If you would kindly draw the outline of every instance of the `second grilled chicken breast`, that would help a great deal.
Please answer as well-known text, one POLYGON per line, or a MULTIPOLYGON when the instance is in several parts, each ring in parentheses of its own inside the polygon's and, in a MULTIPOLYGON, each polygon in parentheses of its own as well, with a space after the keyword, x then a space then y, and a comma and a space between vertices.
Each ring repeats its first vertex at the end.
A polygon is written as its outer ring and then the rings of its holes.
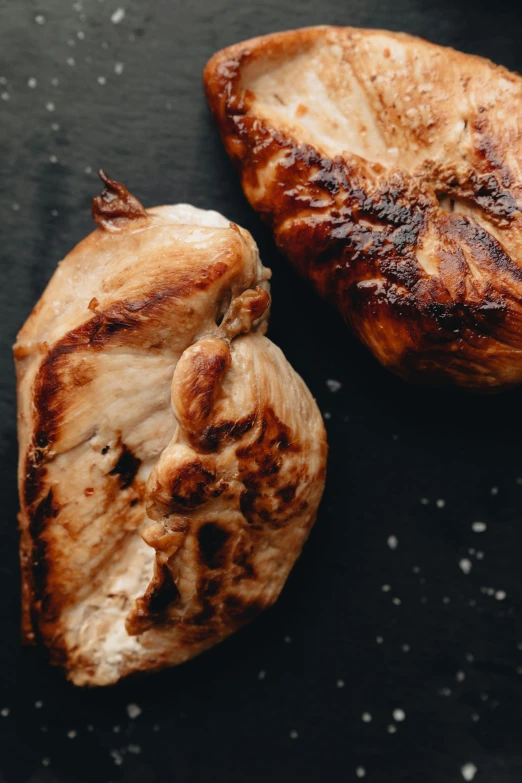
POLYGON ((346 321, 381 363, 408 380, 431 383, 449 383, 491 391, 522 382, 522 78, 491 62, 406 35, 375 30, 317 27, 276 34, 241 43, 217 53, 207 65, 203 79, 209 103, 227 150, 239 170, 245 195, 272 227, 277 244, 294 265, 311 280, 321 294, 336 303, 346 321))

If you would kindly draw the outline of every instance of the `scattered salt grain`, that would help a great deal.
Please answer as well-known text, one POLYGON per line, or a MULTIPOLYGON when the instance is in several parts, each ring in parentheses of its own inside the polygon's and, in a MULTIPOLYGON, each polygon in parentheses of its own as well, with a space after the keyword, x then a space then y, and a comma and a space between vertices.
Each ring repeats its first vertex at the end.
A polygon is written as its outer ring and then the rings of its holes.
POLYGON ((8 717, 10 713, 10 709, 7 707, 5 707, 0 710, 0 715, 3 717, 8 717))
POLYGON ((116 9, 111 16, 111 22, 114 24, 118 24, 123 21, 123 20, 125 16, 125 11, 124 9, 120 7, 120 8, 116 9))
POLYGON ((393 717, 395 721, 399 722, 404 721, 406 716, 405 712, 402 709, 398 708, 393 711, 393 717))
POLYGON ((464 574, 468 574, 471 570, 472 566, 472 564, 470 560, 466 558, 462 558, 459 562, 459 566, 461 570, 462 570, 464 574))
POLYGON ((484 552, 482 551, 477 551, 476 556, 476 557, 478 560, 482 560, 484 557, 484 552))
POLYGON ((58 159, 56 155, 53 154, 49 156, 49 161, 54 164, 58 162, 58 159))
POLYGON ((139 745, 133 744, 129 744, 127 750, 128 748, 129 753, 137 755, 141 753, 141 748, 139 745))
POLYGON ((51 80, 51 85, 55 87, 57 87, 59 84, 59 79, 55 77, 54 76, 51 80))
POLYGON ((329 379, 325 381, 328 388, 331 392, 335 392, 339 391, 342 387, 342 384, 338 381, 333 379, 329 379))
POLYGON ((106 83, 106 78, 103 76, 99 76, 98 78, 97 76, 97 81, 100 85, 104 86, 106 83))
POLYGON ((119 766, 123 763, 123 759, 119 751, 115 750, 110 750, 110 754, 114 761, 115 765, 119 766))
POLYGON ((429 499, 424 497, 420 499, 420 503, 423 505, 428 505, 430 501, 429 500, 429 499))
POLYGON ((376 637, 376 641, 378 644, 382 644, 384 640, 382 636, 378 636, 376 637))
POLYGON ((77 32, 77 38, 80 40, 84 40, 85 38, 85 33, 81 30, 77 32))
POLYGON ((486 531, 487 527, 485 523, 480 521, 477 521, 472 523, 472 528, 473 532, 477 533, 481 533, 486 531))
POLYGON ((41 14, 39 14, 35 16, 35 20, 36 24, 42 25, 45 24, 45 17, 41 14))
POLYGON ((394 597, 392 600, 393 604, 397 606, 400 606, 401 604, 401 599, 397 597, 394 597))
POLYGON ((295 739, 297 739, 299 735, 297 731, 295 729, 290 731, 290 738, 295 739))
POLYGON ((403 652, 408 653, 410 650, 410 645, 408 644, 403 644, 402 646, 401 644, 401 649, 403 652))
POLYGON ((385 584, 381 586, 381 590, 384 592, 387 592, 391 590, 391 586, 389 584, 385 584))
POLYGON ((397 729, 397 728, 394 724, 390 724, 387 728, 388 733, 392 734, 396 733, 397 729))
POLYGON ((76 730, 70 730, 69 732, 68 730, 67 736, 69 739, 73 739, 76 738, 77 734, 76 730))
POLYGON ((43 758, 41 763, 44 767, 48 767, 50 764, 50 759, 46 757, 47 758, 43 758))
POLYGON ((66 61, 67 64, 71 67, 75 66, 75 59, 72 57, 68 57, 66 61))
POLYGON ((473 781, 477 771, 477 767, 473 763, 469 762, 465 764, 460 768, 462 777, 466 781, 473 781))
POLYGON ((506 597, 506 592, 503 590, 497 590, 495 594, 495 598, 500 601, 504 600, 506 597))
POLYGON ((35 708, 40 709, 43 707, 43 701, 39 700, 37 700, 34 704, 35 708))
POLYGON ((329 412, 325 412, 324 411, 323 416, 325 420, 330 420, 331 418, 331 413, 329 412))
POLYGON ((260 680, 264 680, 266 676, 266 671, 262 670, 258 672, 258 679, 260 680))
POLYGON ((55 104, 52 102, 47 102, 45 106, 46 110, 50 112, 54 112, 56 107, 55 108, 55 104))
POLYGON ((343 688, 345 684, 344 680, 340 679, 338 679, 336 683, 338 689, 339 688, 343 688))
POLYGON ((8 92, 4 91, 5 92, 2 92, 0 97, 5 101, 9 101, 10 100, 10 96, 8 92))
POLYGON ((451 695, 451 689, 448 687, 444 687, 439 690, 439 695, 443 696, 448 697, 451 695))
POLYGON ((136 704, 132 703, 127 705, 127 713, 129 717, 129 718, 134 719, 138 717, 142 714, 142 709, 136 704))
POLYGON ((360 766, 356 768, 355 773, 357 777, 357 778, 361 778, 365 777, 366 773, 366 771, 364 767, 360 766))
POLYGON ((372 721, 372 717, 370 713, 366 712, 364 712, 361 717, 362 721, 366 723, 368 723, 372 721))
POLYGON ((114 66, 114 71, 117 75, 121 75, 124 69, 124 64, 120 62, 116 62, 114 66))
POLYGON ((387 541, 389 548, 393 550, 397 548, 398 544, 398 540, 396 536, 392 535, 388 537, 387 541))
POLYGON ((37 79, 33 77, 32 77, 30 78, 29 78, 27 83, 29 88, 33 89, 36 88, 37 84, 37 79))
POLYGON ((472 722, 477 722, 480 720, 480 716, 476 713, 475 712, 471 714, 471 718, 472 722))
POLYGON ((51 126, 51 129, 56 132, 59 131, 60 127, 57 123, 53 123, 51 126))
POLYGON ((291 637, 289 636, 285 636, 284 638, 284 642, 288 644, 291 643, 291 637))
POLYGON ((495 496, 498 495, 499 491, 499 488, 495 486, 490 489, 491 495, 495 496))
POLYGON ((441 499, 437 499, 436 504, 437 508, 441 509, 445 507, 446 503, 445 500, 440 498, 441 499))
POLYGON ((118 725, 114 725, 116 726, 113 726, 113 732, 116 733, 120 733, 121 729, 122 728, 118 725))
POLYGON ((464 681, 466 674, 465 676, 465 672, 461 671, 461 670, 457 672, 456 676, 456 680, 459 682, 460 682, 464 681))

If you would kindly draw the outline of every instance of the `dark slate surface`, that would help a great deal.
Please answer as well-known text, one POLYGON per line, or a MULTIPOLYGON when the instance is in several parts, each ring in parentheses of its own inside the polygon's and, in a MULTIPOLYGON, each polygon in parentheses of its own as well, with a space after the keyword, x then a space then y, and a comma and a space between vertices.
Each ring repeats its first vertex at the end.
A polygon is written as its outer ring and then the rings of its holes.
POLYGON ((522 630, 520 626, 522 509, 521 390, 486 399, 409 387, 386 373, 353 341, 332 310, 316 298, 279 257, 268 234, 246 203, 210 120, 200 86, 202 65, 217 48, 241 39, 279 29, 325 22, 406 30, 522 69, 522 12, 514 4, 481 0, 264 0, 162 0, 6 1, 0 2, 1 363, 0 374, 1 543, 0 778, 5 781, 164 783, 357 780, 364 776, 369 783, 456 783, 475 773, 476 783, 514 783, 522 780, 522 630), (36 652, 19 648, 15 402, 10 344, 59 260, 91 227, 88 203, 99 187, 93 171, 102 166, 126 183, 146 205, 182 201, 220 210, 253 231, 266 264, 274 269, 271 335, 309 384, 327 418, 331 451, 327 490, 315 531, 276 608, 226 643, 181 668, 105 690, 77 691, 36 652), (332 394, 326 379, 340 380, 343 389, 332 394), (126 707, 136 704, 143 712, 131 719, 126 707), (110 18, 119 7, 126 13, 116 25, 110 18), (486 523, 486 532, 472 532, 476 520, 486 523), (390 535, 399 539, 395 550, 388 545, 390 535))

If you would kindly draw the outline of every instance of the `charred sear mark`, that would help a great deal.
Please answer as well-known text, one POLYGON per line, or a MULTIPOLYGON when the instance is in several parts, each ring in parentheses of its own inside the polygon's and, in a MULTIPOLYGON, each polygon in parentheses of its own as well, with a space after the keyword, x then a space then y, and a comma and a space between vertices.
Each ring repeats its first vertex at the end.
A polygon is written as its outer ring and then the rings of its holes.
POLYGON ((170 505, 172 511, 193 510, 203 505, 210 497, 214 497, 220 494, 222 489, 212 487, 216 477, 215 473, 205 468, 201 462, 195 462, 182 466, 177 472, 170 486, 170 493, 172 501, 170 505))
POLYGON ((141 460, 135 456, 129 448, 124 444, 122 444, 122 451, 114 468, 108 474, 112 476, 119 476, 120 486, 121 490, 128 488, 132 483, 141 464, 141 460))
POLYGON ((253 413, 236 421, 223 422, 206 427, 203 432, 199 440, 199 445, 206 450, 212 452, 216 451, 222 442, 229 438, 236 439, 240 439, 253 427, 256 420, 256 414, 253 413))
POLYGON ((156 561, 154 575, 143 597, 136 600, 135 607, 126 620, 126 629, 129 635, 137 635, 144 632, 154 626, 158 621, 167 618, 168 609, 179 601, 179 592, 167 563, 159 565, 156 561))
MULTIPOLYGON (((270 523, 276 525, 284 523, 296 494, 297 483, 289 484, 280 474, 286 457, 301 451, 301 446, 294 442, 290 428, 278 419, 272 408, 266 408, 261 423, 260 432, 253 442, 247 446, 238 448, 236 452, 240 477, 245 488, 240 497, 240 509, 249 523, 270 523)), ((302 477, 299 473, 295 478, 295 483, 302 477)))
POLYGON ((229 532, 223 529, 213 522, 204 523, 199 529, 198 534, 198 539, 200 558, 202 563, 211 570, 224 567, 227 559, 227 553, 224 547, 230 536, 229 532))
POLYGON ((238 595, 228 595, 224 601, 226 613, 234 624, 241 625, 251 621, 266 607, 260 600, 249 601, 244 599, 238 595))
POLYGON ((32 571, 32 583, 34 594, 33 610, 35 614, 32 627, 37 628, 37 621, 38 607, 50 614, 51 609, 50 601, 46 594, 48 569, 47 554, 47 542, 45 538, 45 531, 49 520, 56 518, 60 510, 59 504, 54 500, 52 488, 47 495, 37 506, 30 516, 29 532, 32 539, 31 561, 32 571))

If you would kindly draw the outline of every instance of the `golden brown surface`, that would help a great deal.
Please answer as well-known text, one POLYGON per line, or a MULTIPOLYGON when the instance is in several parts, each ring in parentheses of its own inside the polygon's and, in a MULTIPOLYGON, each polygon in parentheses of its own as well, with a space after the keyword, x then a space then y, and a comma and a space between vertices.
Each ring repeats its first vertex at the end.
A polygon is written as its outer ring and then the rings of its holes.
POLYGON ((205 67, 204 83, 209 103, 227 150, 239 171, 247 199, 271 226, 279 248, 323 295, 335 303, 351 328, 383 364, 405 378, 419 382, 452 383, 487 391, 522 382, 522 78, 490 62, 405 35, 375 30, 317 27, 276 34, 241 43, 217 53, 205 67))
POLYGON ((24 640, 45 643, 53 662, 63 665, 74 684, 105 685, 129 674, 180 663, 223 639, 276 599, 314 521, 324 484, 326 444, 323 422, 311 394, 280 352, 265 336, 269 301, 268 270, 262 266, 252 236, 218 214, 180 205, 147 210, 121 185, 102 175, 107 189, 93 203, 93 216, 100 227, 65 257, 20 333, 15 348, 18 382, 20 461, 19 468, 23 619, 24 640))

